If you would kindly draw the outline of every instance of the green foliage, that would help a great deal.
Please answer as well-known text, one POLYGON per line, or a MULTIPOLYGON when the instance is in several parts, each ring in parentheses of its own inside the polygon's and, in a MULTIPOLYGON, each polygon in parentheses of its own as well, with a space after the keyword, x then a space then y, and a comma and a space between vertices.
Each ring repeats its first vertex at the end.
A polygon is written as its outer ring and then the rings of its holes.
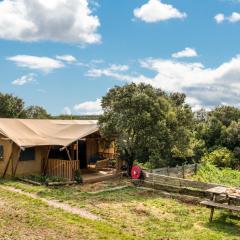
POLYGON ((220 167, 226 166, 234 168, 240 168, 240 109, 230 106, 220 106, 209 112, 204 111, 202 110, 196 114, 195 113, 196 118, 195 135, 198 140, 202 140, 205 144, 207 152, 213 152, 215 149, 222 148, 228 149, 228 155, 231 155, 231 163, 226 165, 222 163, 220 167))
POLYGON ((185 95, 177 93, 168 95, 159 89, 156 89, 149 85, 141 84, 130 84, 122 87, 115 87, 108 92, 106 96, 102 98, 102 106, 105 113, 99 119, 101 134, 108 139, 115 139, 119 153, 121 158, 128 160, 130 163, 135 159, 143 163, 150 162, 153 167, 158 167, 183 162, 194 154, 191 146, 193 115, 189 106, 184 103, 185 95))
POLYGON ((234 155, 231 151, 226 148, 218 148, 211 152, 206 154, 202 157, 201 161, 205 163, 209 163, 218 167, 232 167, 234 162, 234 155))
POLYGON ((83 183, 83 179, 81 174, 81 170, 79 169, 75 171, 74 179, 77 183, 82 184, 83 183))
POLYGON ((53 119, 70 120, 97 120, 99 119, 99 115, 60 115, 58 116, 52 116, 53 119))
POLYGON ((38 182, 44 184, 46 184, 50 182, 63 182, 67 180, 61 177, 55 176, 49 176, 45 175, 47 176, 39 175, 31 175, 25 178, 36 182, 38 182))
POLYGON ((50 116, 44 108, 37 106, 31 106, 26 108, 25 105, 24 101, 20 98, 14 96, 10 94, 6 94, 0 93, 0 117, 3 118, 31 118, 31 119, 35 118, 40 119, 46 118, 50 118, 50 116))
POLYGON ((210 112, 209 116, 219 120, 223 125, 227 127, 234 121, 238 121, 240 118, 240 111, 239 109, 232 106, 221 106, 214 109, 214 110, 210 112))
POLYGON ((24 101, 21 99, 10 94, 6 94, 0 93, 0 117, 5 118, 19 118, 23 115, 24 111, 24 101))
POLYGON ((240 171, 236 170, 228 169, 229 168, 220 169, 215 166, 208 163, 203 165, 202 165, 198 172, 197 173, 193 178, 196 180, 203 182, 213 183, 226 185, 231 186, 239 187, 240 185, 240 171))
POLYGON ((39 106, 31 106, 27 108, 26 108, 24 112, 26 118, 31 119, 46 119, 50 118, 50 116, 44 108, 39 106))

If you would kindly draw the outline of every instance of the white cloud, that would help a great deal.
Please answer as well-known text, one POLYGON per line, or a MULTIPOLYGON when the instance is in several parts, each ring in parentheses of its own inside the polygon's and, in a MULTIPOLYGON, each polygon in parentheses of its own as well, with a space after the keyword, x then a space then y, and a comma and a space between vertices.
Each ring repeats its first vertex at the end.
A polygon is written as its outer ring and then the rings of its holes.
POLYGON ((71 109, 67 106, 65 107, 64 108, 62 114, 65 115, 71 115, 72 113, 71 109))
POLYGON ((81 44, 87 44, 98 43, 101 41, 101 37, 97 32, 98 27, 100 26, 100 22, 97 16, 92 15, 92 12, 88 4, 88 0, 10 0, 4 0, 0 2, 0 38, 12 40, 31 41, 48 40, 52 41, 67 42, 81 44))
POLYGON ((47 57, 42 57, 27 55, 17 55, 7 58, 7 59, 16 63, 18 65, 16 66, 27 68, 36 70, 40 70, 44 72, 49 72, 55 69, 63 68, 64 66, 65 65, 61 62, 55 59, 47 57))
POLYGON ((36 81, 35 77, 36 75, 32 73, 27 75, 22 76, 19 78, 18 78, 12 82, 13 85, 17 85, 21 86, 31 82, 36 81))
POLYGON ((77 60, 74 56, 70 55, 58 55, 57 54, 56 59, 69 63, 72 63, 77 61, 77 60))
POLYGON ((240 13, 236 12, 234 12, 229 16, 228 17, 223 14, 218 14, 214 17, 216 21, 218 24, 224 22, 222 21, 227 21, 231 23, 233 23, 240 22, 240 13))
POLYGON ((230 22, 235 23, 235 22, 239 22, 240 20, 240 13, 234 12, 233 12, 231 16, 228 18, 230 22))
POLYGON ((130 68, 126 65, 119 65, 114 64, 110 65, 109 69, 115 71, 126 71, 130 68))
POLYGON ((117 79, 122 81, 138 83, 142 82, 164 90, 170 92, 175 91, 187 93, 189 103, 196 109, 198 109, 203 106, 209 108, 223 103, 238 106, 240 101, 240 55, 239 55, 215 68, 209 68, 198 62, 188 63, 180 61, 161 59, 151 59, 153 58, 145 59, 140 61, 140 66, 155 73, 152 78, 142 74, 137 75, 135 74, 129 74, 128 72, 120 73, 107 68, 103 69, 92 69, 87 73, 93 77, 101 77, 103 76, 117 79))
POLYGON ((173 59, 174 58, 178 58, 191 57, 197 57, 198 55, 197 51, 195 49, 191 48, 187 48, 189 47, 186 48, 183 50, 172 54, 173 59))
POLYGON ((90 115, 98 115, 102 113, 101 101, 102 100, 98 99, 95 101, 88 101, 77 104, 74 106, 74 110, 78 112, 79 114, 90 115))
POLYGON ((167 4, 161 2, 161 0, 150 0, 145 4, 140 7, 141 8, 136 8, 133 13, 135 17, 140 19, 148 23, 163 21, 176 18, 181 19, 186 18, 187 14, 178 10, 171 5, 167 4))
POLYGON ((223 22, 225 19, 225 18, 224 14, 221 13, 217 14, 214 18, 215 20, 218 24, 223 22))
MULTIPOLYGON (((97 77, 106 76, 118 78, 117 75, 122 76, 122 73, 120 72, 124 72, 128 70, 130 68, 126 65, 119 65, 113 64, 106 68, 90 68, 87 73, 86 76, 93 77, 97 77)), ((120 76, 119 78, 121 78, 120 76)))

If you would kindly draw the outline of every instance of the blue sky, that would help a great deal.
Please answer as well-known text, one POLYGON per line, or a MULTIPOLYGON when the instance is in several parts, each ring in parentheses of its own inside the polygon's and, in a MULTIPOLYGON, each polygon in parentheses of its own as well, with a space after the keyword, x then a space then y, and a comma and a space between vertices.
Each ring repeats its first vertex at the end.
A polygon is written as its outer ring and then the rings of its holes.
POLYGON ((49 1, 37 0, 1 0, 0 5, 0 91, 14 94, 24 99, 27 105, 41 105, 53 114, 67 113, 80 114, 89 114, 101 112, 100 99, 111 87, 131 82, 146 82, 167 91, 179 91, 187 94, 187 101, 195 109, 202 107, 210 108, 222 104, 230 104, 239 107, 240 93, 240 0, 206 0, 202 1, 190 0, 123 0, 119 1, 109 0, 53 0, 49 1))

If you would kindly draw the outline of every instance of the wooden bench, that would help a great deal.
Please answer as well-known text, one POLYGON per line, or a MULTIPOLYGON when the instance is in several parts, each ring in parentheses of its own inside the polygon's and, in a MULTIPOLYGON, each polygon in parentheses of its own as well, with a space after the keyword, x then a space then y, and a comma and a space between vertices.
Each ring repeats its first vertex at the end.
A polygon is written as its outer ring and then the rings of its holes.
POLYGON ((205 200, 204 202, 203 200, 200 204, 205 206, 212 209, 211 210, 209 221, 212 222, 214 211, 215 208, 220 209, 224 209, 237 212, 240 212, 240 206, 231 205, 227 204, 218 203, 213 201, 205 200))

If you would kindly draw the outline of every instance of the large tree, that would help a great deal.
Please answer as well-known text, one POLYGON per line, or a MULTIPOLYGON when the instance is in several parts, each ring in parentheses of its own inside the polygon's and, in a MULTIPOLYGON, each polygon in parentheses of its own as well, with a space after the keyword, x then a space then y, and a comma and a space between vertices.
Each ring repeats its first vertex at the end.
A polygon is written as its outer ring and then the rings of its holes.
POLYGON ((193 155, 191 147, 191 140, 192 134, 191 130, 193 115, 189 106, 184 103, 185 99, 185 95, 176 93, 169 96, 164 92, 149 85, 141 84, 131 84, 121 87, 113 87, 102 100, 103 115, 99 119, 101 133, 108 139, 115 139, 120 156, 131 163, 136 159, 141 162, 150 162, 154 168, 184 161, 193 155))

